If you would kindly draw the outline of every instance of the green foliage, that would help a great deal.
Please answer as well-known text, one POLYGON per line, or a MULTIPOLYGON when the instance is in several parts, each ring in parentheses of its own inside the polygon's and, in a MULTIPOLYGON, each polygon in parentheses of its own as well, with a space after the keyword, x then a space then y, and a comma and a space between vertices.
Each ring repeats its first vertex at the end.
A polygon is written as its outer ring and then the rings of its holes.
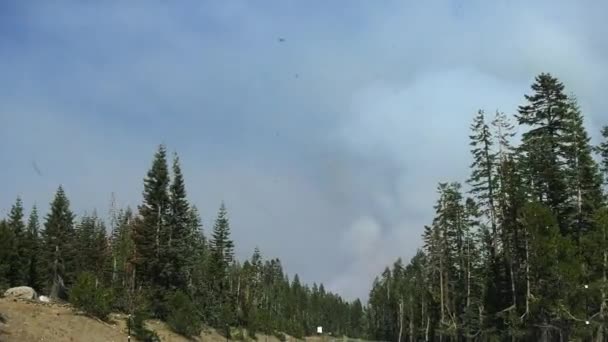
POLYGON ((95 277, 102 278, 106 260, 109 254, 105 225, 94 212, 93 216, 86 215, 82 217, 81 221, 76 230, 76 238, 75 242, 76 248, 80 253, 76 263, 77 272, 87 272, 95 274, 95 277))
POLYGON ((15 251, 14 237, 13 232, 5 220, 0 220, 0 289, 3 294, 4 290, 10 287, 9 277, 10 263, 16 252, 15 251))
POLYGON ((143 342, 160 342, 161 340, 159 336, 155 332, 150 330, 145 327, 145 320, 150 317, 145 311, 141 310, 136 310, 134 314, 127 317, 127 327, 129 331, 134 337, 143 342))
POLYGON ((230 271, 233 266, 234 258, 233 251, 234 245, 230 237, 230 228, 227 210, 223 202, 222 202, 215 222, 209 248, 210 248, 208 268, 207 273, 211 280, 209 284, 210 295, 213 299, 209 304, 217 313, 213 318, 212 325, 217 326, 224 324, 235 324, 235 295, 229 291, 231 282, 230 271))
POLYGON ((24 221, 24 214, 22 200, 18 197, 9 214, 7 224, 12 231, 13 239, 14 237, 13 257, 10 259, 8 273, 7 275, 10 286, 22 286, 27 284, 28 257, 26 251, 26 229, 24 221))
POLYGON ((562 233, 566 230, 567 201, 566 174, 563 164, 563 157, 567 155, 568 143, 567 139, 568 131, 568 123, 571 107, 563 84, 555 77, 546 73, 542 73, 536 77, 531 87, 534 93, 525 96, 527 103, 519 107, 516 117, 520 125, 526 126, 530 129, 522 134, 522 143, 519 149, 522 161, 521 165, 525 168, 530 194, 534 196, 534 200, 547 205, 557 217, 562 233))
POLYGON ((134 245, 131 234, 134 220, 132 210, 129 207, 125 210, 121 210, 111 218, 110 251, 110 255, 106 260, 109 276, 108 281, 115 295, 115 300, 113 304, 115 309, 124 312, 129 312, 129 291, 133 284, 132 274, 133 266, 131 263, 134 253, 134 245))
POLYGON ((41 250, 40 230, 40 226, 37 207, 33 206, 28 220, 27 229, 24 246, 24 253, 27 264, 27 284, 39 292, 44 286, 43 282, 44 276, 43 277, 42 261, 39 254, 41 250))
POLYGON ((142 286, 159 288, 167 286, 167 278, 161 278, 163 269, 167 260, 164 255, 170 234, 168 227, 170 208, 170 200, 168 190, 170 181, 166 157, 166 149, 164 145, 160 145, 156 153, 151 167, 144 181, 143 203, 139 207, 139 217, 133 228, 133 239, 135 250, 135 257, 133 261, 137 269, 137 284, 142 286))
POLYGON ((200 335, 202 329, 200 320, 197 315, 197 310, 193 302, 186 294, 179 290, 170 295, 167 300, 168 304, 168 312, 167 323, 172 330, 187 337, 196 336, 200 335))
POLYGON ((239 341, 245 341, 246 339, 246 335, 243 331, 243 329, 237 329, 236 332, 230 334, 232 339, 232 340, 239 341))
POLYGON ((93 273, 85 272, 79 275, 74 285, 70 291, 70 302, 76 307, 82 310, 86 313, 104 320, 106 320, 111 311, 112 295, 111 291, 99 284, 99 281, 93 273))
POLYGON ((276 332, 273 334, 279 341, 284 342, 287 340, 287 339, 285 334, 281 332, 276 332))
POLYGON ((67 295, 65 288, 71 286, 75 278, 75 273, 77 269, 77 251, 75 244, 74 215, 69 208, 70 204, 68 199, 61 185, 57 191, 54 198, 50 206, 50 211, 46 218, 44 231, 42 233, 42 247, 41 254, 43 262, 43 267, 45 286, 45 292, 50 293, 51 296, 66 299, 67 295))
POLYGON ((167 244, 164 253, 167 261, 162 270, 163 278, 166 278, 170 289, 184 289, 190 284, 193 267, 195 260, 195 255, 192 231, 190 221, 192 217, 189 204, 186 197, 186 192, 185 185, 178 157, 176 153, 173 163, 173 181, 170 187, 170 212, 168 225, 170 230, 170 243, 167 244))
POLYGON ((596 148, 596 151, 600 157, 600 161, 601 169, 604 175, 604 179, 608 185, 608 125, 602 128, 601 133, 603 140, 596 148))

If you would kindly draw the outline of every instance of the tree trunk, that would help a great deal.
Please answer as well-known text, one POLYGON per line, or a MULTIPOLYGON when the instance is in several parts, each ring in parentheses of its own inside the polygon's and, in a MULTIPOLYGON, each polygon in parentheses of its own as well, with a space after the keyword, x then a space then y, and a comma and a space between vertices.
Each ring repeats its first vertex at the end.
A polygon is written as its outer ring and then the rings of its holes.
POLYGON ((426 325, 425 334, 425 342, 429 342, 429 338, 430 324, 430 316, 427 315, 426 325))
POLYGON ((398 338, 397 342, 401 342, 403 329, 403 323, 404 317, 403 310, 403 299, 401 296, 399 303, 399 329, 398 338))
POLYGON ((160 229, 161 223, 160 225, 161 213, 161 208, 159 205, 157 216, 157 223, 155 240, 156 246, 155 245, 156 249, 157 257, 161 256, 160 255, 160 229))
POLYGON ((415 336, 414 325, 414 302, 412 297, 410 293, 410 300, 409 298, 410 307, 410 311, 409 330, 409 337, 410 342, 414 342, 416 338, 415 336))
MULTIPOLYGON (((422 296, 421 311, 420 321, 421 327, 424 325, 427 317, 426 316, 426 301, 424 295, 422 296)), ((427 334, 428 336, 428 333, 427 334)))
POLYGON ((116 256, 113 256, 113 263, 112 280, 112 284, 115 284, 117 276, 117 263, 116 256))
MULTIPOLYGON (((601 296, 600 315, 599 313, 600 318, 600 322, 602 322, 598 328, 597 336, 595 341, 604 341, 604 329, 605 313, 606 297, 606 293, 605 289, 607 282, 608 256, 608 251, 604 248, 603 255, 603 270, 602 277, 601 296)), ((603 228, 603 242, 606 243, 606 232, 603 228)))
MULTIPOLYGON (((467 287, 466 300, 466 312, 468 313, 470 309, 471 299, 471 273, 470 250, 470 241, 467 241, 467 263, 466 267, 467 277, 466 289, 467 287)), ((467 341, 471 341, 471 336, 470 338, 471 333, 470 328, 470 322, 466 321, 468 322, 463 322, 463 326, 465 324, 469 325, 465 328, 468 332, 468 334, 467 341)))
POLYGON ((494 202, 494 186, 492 174, 493 168, 492 162, 490 159, 490 148, 487 142, 484 145, 484 151, 486 162, 486 168, 488 187, 488 203, 490 214, 492 234, 492 242, 491 255, 493 259, 496 254, 497 247, 498 241, 498 237, 496 219, 496 214, 494 202))
POLYGON ((529 253, 529 239, 526 235, 525 245, 526 267, 526 294, 525 311, 524 315, 527 315, 529 312, 529 303, 531 296, 530 272, 529 253))
POLYGON ((440 257, 440 308, 440 316, 442 325, 445 321, 444 304, 444 283, 443 278, 444 274, 443 269, 443 264, 442 257, 440 257))
POLYGON ((51 286, 50 297, 55 299, 59 297, 58 282, 58 261, 59 247, 57 244, 55 247, 55 251, 53 265, 53 280, 51 286))

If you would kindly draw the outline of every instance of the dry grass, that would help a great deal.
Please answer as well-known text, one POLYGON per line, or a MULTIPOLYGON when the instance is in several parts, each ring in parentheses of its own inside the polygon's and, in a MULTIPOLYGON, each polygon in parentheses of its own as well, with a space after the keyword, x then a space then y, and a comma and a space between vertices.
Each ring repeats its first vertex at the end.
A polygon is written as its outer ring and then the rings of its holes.
MULTIPOLYGON (((7 319, 5 324, 0 323, 0 342, 7 342, 11 341, 20 342, 46 341, 51 342, 117 342, 127 341, 126 316, 121 314, 111 314, 108 323, 103 321, 80 314, 69 305, 64 304, 46 303, 0 298, 0 314, 7 319)), ((181 342, 195 341, 206 342, 223 342, 227 340, 212 329, 206 329, 200 336, 190 340, 173 332, 162 322, 155 320, 146 321, 148 328, 156 332, 162 341, 181 342)), ((257 342, 281 342, 274 336, 257 335, 257 342)), ((288 342, 296 342, 294 338, 288 336, 288 342)), ((310 342, 319 342, 313 338, 310 342)), ((136 341, 132 336, 131 341, 136 341)))

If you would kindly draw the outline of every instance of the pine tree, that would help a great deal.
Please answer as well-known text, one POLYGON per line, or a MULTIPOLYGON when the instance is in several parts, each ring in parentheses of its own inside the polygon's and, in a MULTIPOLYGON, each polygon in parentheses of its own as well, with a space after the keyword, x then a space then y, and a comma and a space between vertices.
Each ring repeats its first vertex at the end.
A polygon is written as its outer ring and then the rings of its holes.
POLYGON ((596 327, 596 337, 595 341, 604 341, 608 333, 608 323, 606 319, 608 315, 608 214, 608 208, 603 208, 598 210, 594 217, 592 230, 585 235, 582 242, 583 248, 588 251, 587 260, 590 276, 585 284, 589 284, 589 289, 584 289, 587 291, 586 295, 592 298, 586 298, 589 305, 580 317, 589 320, 590 317, 598 317, 594 321, 596 327))
POLYGON ((166 157, 166 149, 164 145, 160 145, 154 157, 153 163, 144 180, 143 202, 139 207, 139 217, 133 232, 133 238, 135 245, 135 256, 136 274, 139 285, 149 287, 168 286, 161 283, 160 273, 164 266, 163 262, 166 260, 162 254, 169 240, 168 227, 168 221, 170 210, 170 200, 168 190, 170 180, 166 157))
POLYGON ((188 227, 188 233, 189 237, 188 252, 192 259, 192 263, 188 280, 188 286, 192 291, 196 292, 198 286, 202 286, 203 289, 207 287, 203 284, 206 282, 205 277, 207 268, 208 252, 208 248, 206 238, 204 234, 200 215, 196 206, 192 205, 189 210, 188 227))
POLYGON ((132 210, 128 207, 117 212, 112 235, 110 237, 110 245, 112 258, 108 260, 111 264, 112 274, 109 281, 114 291, 116 299, 114 305, 119 310, 126 312, 130 312, 130 299, 135 285, 133 261, 135 253, 135 248, 132 236, 135 219, 132 210))
POLYGON ((41 260, 39 254, 41 250, 41 244, 39 232, 40 228, 39 218, 37 208, 34 204, 31 210, 27 225, 26 242, 27 272, 27 284, 39 292, 43 286, 43 272, 41 268, 41 260))
POLYGON ((104 270, 109 254, 109 244, 106 235, 106 229, 104 223, 98 218, 96 212, 91 215, 84 215, 76 231, 76 247, 79 252, 78 265, 78 269, 77 273, 88 273, 93 274, 98 282, 104 278, 104 270))
POLYGON ((186 291, 191 274, 194 262, 193 255, 193 248, 195 240, 190 223, 191 216, 190 207, 186 197, 186 190, 178 156, 175 154, 173 162, 173 182, 170 186, 170 211, 168 225, 170 232, 166 255, 167 260, 166 267, 163 271, 163 275, 169 284, 171 290, 179 289, 186 291))
POLYGON ((53 297, 58 297, 66 299, 67 295, 65 287, 69 288, 75 279, 77 252, 75 246, 74 215, 69 208, 70 203, 61 185, 57 191, 53 200, 50 205, 50 211, 46 218, 44 231, 42 233, 42 239, 43 243, 41 252, 44 265, 44 270, 45 290, 53 297))
POLYGON ((489 220, 492 233, 492 242, 491 251, 492 257, 495 257, 498 242, 497 221, 496 206, 497 180, 495 167, 496 163, 496 156, 493 150, 493 137, 489 126, 485 120, 485 112, 480 109, 471 126, 472 134, 470 137, 471 152, 473 156, 473 162, 471 166, 472 172, 468 182, 471 186, 470 193, 476 196, 478 203, 484 207, 483 212, 489 220))
POLYGON ((522 210, 521 219, 526 229, 526 238, 528 246, 528 257, 526 262, 528 268, 526 292, 527 321, 536 324, 540 325, 539 340, 547 337, 550 333, 548 326, 555 323, 554 319, 560 312, 560 299, 564 298, 563 287, 563 279, 560 275, 560 248, 564 247, 562 243, 566 241, 561 238, 557 220, 549 208, 537 203, 530 203, 522 210))
POLYGON ((433 300, 437 301, 439 308, 439 336, 457 336, 458 332, 461 327, 460 317, 464 309, 462 296, 466 285, 466 267, 468 257, 466 253, 466 240, 470 233, 469 219, 466 208, 463 203, 460 183, 440 183, 438 187, 439 198, 435 207, 436 214, 431 227, 426 227, 424 236, 426 252, 432 270, 428 276, 427 281, 433 300))
POLYGON ((0 290, 2 290, 10 287, 9 274, 11 262, 16 252, 13 232, 10 228, 6 220, 2 219, 0 222, 0 290))
POLYGON ((220 316, 220 320, 226 323, 231 323, 233 301, 230 291, 229 270, 234 260, 233 253, 234 245, 230 237, 230 227, 226 208, 223 202, 222 202, 215 222, 210 243, 210 254, 209 275, 213 278, 212 292, 212 296, 215 296, 217 301, 213 306, 219 308, 220 316))
POLYGON ((534 93, 525 97, 528 103, 519 107, 516 117, 520 125, 531 127, 528 132, 523 133, 521 146, 519 148, 530 192, 534 200, 548 205, 557 217, 562 233, 566 233, 568 229, 567 210, 568 205, 563 158, 567 147, 564 137, 566 133, 570 107, 567 96, 564 92, 564 86, 558 79, 547 73, 542 73, 535 78, 535 82, 531 87, 534 93))
POLYGON ((213 258, 216 258, 218 263, 226 266, 232 263, 234 259, 234 245, 230 237, 230 228, 227 210, 225 204, 222 202, 220 206, 213 230, 211 244, 211 249, 213 258))
POLYGON ((8 275, 8 280, 11 286, 24 286, 27 282, 27 268, 28 262, 26 252, 26 229, 24 221, 24 214, 22 200, 18 197, 9 214, 8 221, 8 225, 12 232, 14 247, 13 249, 14 253, 10 261, 8 275))
MULTIPOLYGON (((496 213, 496 224, 500 226, 500 239, 503 244, 508 244, 508 239, 509 229, 505 225, 509 211, 509 206, 511 199, 508 189, 511 189, 509 181, 512 175, 515 154, 510 140, 515 135, 513 126, 507 116, 503 113, 497 111, 491 124, 493 129, 493 135, 497 149, 495 159, 496 177, 496 189, 495 193, 497 199, 495 203, 496 213)), ((504 245, 502 248, 508 252, 509 246, 504 245)))
POLYGON ((188 225, 189 229, 188 234, 193 242, 194 243, 189 244, 189 247, 193 255, 198 253, 202 251, 206 251, 207 247, 207 240, 203 230, 202 221, 198 209, 195 204, 190 207, 189 214, 188 225))
POLYGON ((598 166, 592 155, 592 148, 589 137, 583 123, 583 117, 579 107, 575 98, 571 96, 569 103, 568 119, 564 138, 567 144, 565 148, 566 174, 566 183, 569 197, 571 218, 571 228, 575 233, 577 238, 582 234, 590 229, 593 219, 593 215, 602 202, 601 177, 598 166))
POLYGON ((601 160, 601 169, 604 175, 604 180, 608 185, 608 126, 604 126, 601 131, 601 133, 603 140, 600 145, 596 147, 596 151, 599 155, 601 160))

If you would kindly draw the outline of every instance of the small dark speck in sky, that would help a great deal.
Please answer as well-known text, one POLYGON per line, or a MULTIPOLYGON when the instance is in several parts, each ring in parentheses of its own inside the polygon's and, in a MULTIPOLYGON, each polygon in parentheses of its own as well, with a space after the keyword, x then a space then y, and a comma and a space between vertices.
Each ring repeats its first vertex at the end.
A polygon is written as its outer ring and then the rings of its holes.
POLYGON ((280 37, 279 39, 278 37, 278 41, 281 42, 285 42, 285 38, 280 37))
POLYGON ((35 172, 40 176, 42 176, 42 174, 40 170, 35 161, 33 161, 32 164, 32 166, 35 172))

